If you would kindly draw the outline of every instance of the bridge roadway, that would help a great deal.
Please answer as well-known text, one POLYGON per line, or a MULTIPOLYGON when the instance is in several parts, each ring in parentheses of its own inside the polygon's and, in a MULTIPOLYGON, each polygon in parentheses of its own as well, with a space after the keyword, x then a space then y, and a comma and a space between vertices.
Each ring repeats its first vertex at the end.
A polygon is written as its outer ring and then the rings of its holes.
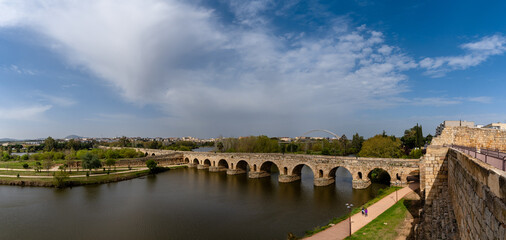
POLYGON ((279 182, 287 183, 300 180, 302 167, 305 165, 311 169, 314 174, 314 186, 326 186, 334 183, 336 170, 340 167, 347 169, 351 174, 353 178, 353 188, 358 189, 367 188, 371 183, 368 175, 373 169, 378 168, 385 170, 390 175, 392 184, 398 181, 403 185, 407 185, 407 176, 411 173, 419 170, 419 159, 368 158, 354 157, 343 157, 316 155, 290 154, 266 153, 225 153, 203 152, 178 152, 183 154, 184 162, 191 167, 196 167, 199 169, 207 169, 211 172, 215 172, 226 171, 228 175, 243 174, 248 173, 249 178, 259 178, 271 176, 271 168, 274 164, 279 170, 279 182))

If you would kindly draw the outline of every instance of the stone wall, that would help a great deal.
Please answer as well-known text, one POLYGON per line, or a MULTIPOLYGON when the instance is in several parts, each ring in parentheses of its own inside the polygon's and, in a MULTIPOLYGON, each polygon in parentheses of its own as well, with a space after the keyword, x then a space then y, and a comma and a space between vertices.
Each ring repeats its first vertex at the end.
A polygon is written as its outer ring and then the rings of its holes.
POLYGON ((452 144, 471 147, 486 148, 493 149, 497 149, 502 151, 506 151, 506 131, 502 130, 491 129, 481 128, 457 127, 447 127, 443 130, 441 135, 433 139, 431 145, 441 145, 445 144, 449 145, 452 144))
POLYGON ((485 148, 506 149, 506 131, 460 127, 444 128, 442 135, 433 140, 420 164, 421 191, 425 201, 418 233, 419 239, 506 239, 505 230, 506 208, 505 204, 506 188, 506 173, 459 151, 441 146, 445 144, 453 144, 474 147, 485 148))
POLYGON ((448 154, 448 188, 452 203, 456 220, 458 225, 460 239, 506 239, 506 173, 456 150, 451 150, 448 154))
POLYGON ((420 170, 420 185, 422 196, 424 196, 425 202, 418 234, 420 239, 458 239, 458 229, 453 209, 453 205, 450 197, 448 193, 448 163, 447 156, 450 149, 440 146, 429 146, 426 151, 426 155, 422 158, 420 170))

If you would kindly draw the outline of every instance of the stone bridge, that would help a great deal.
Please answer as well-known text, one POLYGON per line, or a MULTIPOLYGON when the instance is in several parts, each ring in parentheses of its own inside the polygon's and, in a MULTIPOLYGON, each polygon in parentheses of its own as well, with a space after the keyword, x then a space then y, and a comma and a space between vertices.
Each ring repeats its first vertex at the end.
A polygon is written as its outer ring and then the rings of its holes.
POLYGON ((259 178, 271 176, 271 168, 274 164, 278 168, 279 172, 278 181, 284 183, 293 182, 301 179, 301 171, 303 166, 309 167, 313 173, 315 186, 326 186, 335 183, 335 175, 338 168, 342 167, 348 170, 352 176, 353 180, 353 188, 359 189, 366 188, 372 183, 368 176, 373 169, 378 168, 385 170, 390 175, 392 183, 399 181, 403 184, 407 184, 407 176, 411 173, 419 170, 419 159, 366 158, 350 157, 343 157, 316 155, 288 154, 264 153, 223 153, 201 152, 182 152, 185 164, 186 162, 191 167, 196 167, 199 169, 207 169, 212 172, 226 171, 228 175, 243 174, 248 173, 249 178, 259 178))

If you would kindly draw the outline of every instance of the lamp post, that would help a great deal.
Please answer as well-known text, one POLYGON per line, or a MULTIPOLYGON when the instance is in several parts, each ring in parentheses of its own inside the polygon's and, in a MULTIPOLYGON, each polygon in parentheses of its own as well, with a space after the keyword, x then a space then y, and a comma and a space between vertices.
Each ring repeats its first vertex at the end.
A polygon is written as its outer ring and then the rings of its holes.
POLYGON ((349 204, 347 203, 345 204, 347 208, 348 208, 350 212, 349 221, 349 235, 350 237, 352 233, 351 226, 351 215, 353 204, 349 204))

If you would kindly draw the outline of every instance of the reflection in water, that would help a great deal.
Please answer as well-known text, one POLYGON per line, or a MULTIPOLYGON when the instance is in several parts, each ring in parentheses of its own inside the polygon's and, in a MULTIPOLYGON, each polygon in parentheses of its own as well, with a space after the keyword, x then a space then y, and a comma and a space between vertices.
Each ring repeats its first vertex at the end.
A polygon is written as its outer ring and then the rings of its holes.
POLYGON ((248 179, 247 174, 230 176, 225 173, 211 173, 205 170, 189 169, 181 169, 173 170, 153 176, 116 183, 59 190, 54 189, 5 186, 0 186, 0 219, 4 219, 0 225, 0 239, 43 239, 64 238, 68 236, 78 239, 254 239, 285 239, 288 231, 300 236, 307 230, 327 223, 329 219, 346 214, 345 202, 359 206, 374 196, 383 185, 373 184, 370 188, 363 190, 352 190, 351 175, 344 169, 338 169, 336 173, 336 183, 326 187, 314 187, 312 171, 305 166, 302 170, 302 180, 294 183, 278 183, 278 173, 273 173, 271 177, 259 179, 248 179))

